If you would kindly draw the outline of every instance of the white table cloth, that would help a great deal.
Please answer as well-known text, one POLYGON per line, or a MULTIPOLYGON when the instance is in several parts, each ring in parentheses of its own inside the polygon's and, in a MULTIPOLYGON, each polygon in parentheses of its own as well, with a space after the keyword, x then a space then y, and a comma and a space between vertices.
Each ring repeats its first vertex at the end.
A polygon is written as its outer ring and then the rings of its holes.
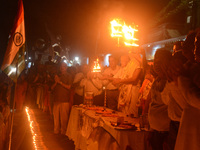
MULTIPOLYGON (((118 117, 102 117, 102 115, 96 115, 96 112, 93 110, 88 110, 80 107, 74 106, 73 105, 71 112, 68 124, 68 126, 66 134, 69 138, 73 140, 76 148, 77 149, 87 150, 92 149, 92 150, 99 149, 113 149, 114 146, 116 150, 117 149, 120 148, 121 150, 125 150, 128 144, 133 150, 143 150, 148 149, 146 142, 147 140, 148 132, 146 131, 124 130, 123 128, 122 130, 116 129, 110 124, 110 121, 116 122, 117 118, 118 117), (109 148, 105 146, 109 146, 111 148, 109 148), (111 144, 107 144, 105 143, 110 143, 111 144), (101 145, 105 145, 104 147, 101 145)), ((124 116, 124 120, 130 122, 138 124, 139 122, 138 118, 133 118, 127 117, 123 114, 118 112, 119 116, 124 116)))

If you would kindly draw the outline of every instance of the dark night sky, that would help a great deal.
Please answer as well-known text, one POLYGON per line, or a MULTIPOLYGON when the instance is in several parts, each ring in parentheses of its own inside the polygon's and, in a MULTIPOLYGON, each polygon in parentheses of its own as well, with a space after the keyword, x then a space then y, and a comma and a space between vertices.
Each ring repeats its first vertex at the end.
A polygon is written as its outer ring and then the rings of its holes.
MULTIPOLYGON (((56 35, 60 34, 62 37, 62 42, 65 46, 69 46, 72 53, 82 55, 94 54, 94 51, 101 52, 105 50, 109 50, 112 51, 115 47, 115 40, 111 39, 109 29, 110 25, 109 22, 114 18, 122 18, 128 25, 134 22, 139 25, 140 31, 145 31, 150 21, 152 21, 152 17, 166 5, 169 0, 159 1, 161 0, 91 0, 31 0, 24 0, 25 18, 25 23, 27 42, 29 46, 34 44, 35 39, 39 37, 43 37, 46 33, 45 28, 46 23, 50 31, 56 35)), ((2 55, 6 48, 7 38, 10 31, 12 27, 14 19, 17 9, 17 0, 1 0, 1 13, 0 36, 0 47, 2 55)))

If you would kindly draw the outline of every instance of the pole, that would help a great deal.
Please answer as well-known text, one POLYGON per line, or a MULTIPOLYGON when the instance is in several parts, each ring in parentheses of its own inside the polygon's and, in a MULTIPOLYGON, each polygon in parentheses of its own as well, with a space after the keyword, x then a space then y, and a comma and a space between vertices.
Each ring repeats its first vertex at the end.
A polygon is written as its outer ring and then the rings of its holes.
POLYGON ((85 98, 85 86, 83 86, 83 104, 86 105, 85 98))
POLYGON ((16 94, 17 85, 18 71, 18 59, 19 55, 17 52, 17 56, 16 54, 17 58, 16 67, 16 80, 15 87, 14 96, 13 105, 11 117, 11 125, 10 129, 9 142, 9 150, 11 150, 12 136, 13 125, 14 113, 15 104, 16 94))
POLYGON ((107 103, 107 90, 105 86, 105 90, 104 101, 104 107, 106 107, 107 103))

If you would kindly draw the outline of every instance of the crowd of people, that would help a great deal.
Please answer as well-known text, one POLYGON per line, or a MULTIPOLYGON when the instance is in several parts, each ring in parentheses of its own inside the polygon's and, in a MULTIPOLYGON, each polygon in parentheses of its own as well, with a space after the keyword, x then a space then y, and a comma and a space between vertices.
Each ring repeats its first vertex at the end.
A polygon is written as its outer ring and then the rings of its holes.
MULTIPOLYGON (((122 112, 131 117, 148 116, 150 129, 149 136, 149 142, 153 150, 160 150, 164 149, 169 150, 187 150, 189 149, 196 150, 200 149, 199 136, 200 131, 198 127, 200 123, 198 118, 200 115, 200 89, 200 29, 189 32, 185 41, 179 41, 174 44, 173 53, 164 48, 158 49, 155 54, 153 65, 147 64, 141 56, 141 51, 137 49, 130 49, 129 53, 120 57, 120 61, 113 55, 109 56, 109 67, 102 68, 101 72, 92 72, 91 66, 84 64, 80 66, 70 67, 60 59, 56 64, 51 61, 52 57, 50 55, 48 61, 43 64, 41 61, 42 56, 39 55, 33 66, 27 71, 25 71, 20 75, 16 89, 17 93, 15 97, 16 107, 16 111, 22 111, 24 105, 34 108, 39 108, 53 116, 54 124, 54 134, 66 134, 66 132, 71 106, 74 105, 86 104, 85 97, 88 92, 93 96, 93 105, 107 107, 113 110, 122 112)), ((5 125, 8 118, 8 102, 4 90, 6 90, 2 84, 1 97, 0 117, 2 121, 0 126, 5 125)), ((3 128, 1 127, 1 133, 3 128)))
POLYGON ((181 47, 175 46, 174 50, 173 55, 168 51, 161 49, 156 52, 154 59, 154 81, 151 87, 151 101, 149 107, 148 113, 150 126, 153 131, 150 138, 150 142, 154 150, 155 149, 163 149, 164 146, 169 149, 182 150, 191 149, 196 150, 200 148, 199 139, 199 121, 198 117, 200 112, 199 107, 199 102, 200 98, 199 95, 200 71, 199 67, 200 59, 199 60, 200 53, 199 28, 198 30, 189 32, 184 42, 182 42, 181 47))

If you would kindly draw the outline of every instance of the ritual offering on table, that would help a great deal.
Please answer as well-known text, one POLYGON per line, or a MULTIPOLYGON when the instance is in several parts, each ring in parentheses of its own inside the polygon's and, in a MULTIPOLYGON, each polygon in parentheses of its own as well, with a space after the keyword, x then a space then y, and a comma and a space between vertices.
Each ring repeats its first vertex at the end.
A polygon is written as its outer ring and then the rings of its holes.
POLYGON ((139 129, 135 126, 136 125, 129 122, 124 122, 120 124, 119 124, 116 122, 111 122, 111 125, 116 129, 121 129, 119 130, 124 129, 128 129, 135 130, 139 129))

